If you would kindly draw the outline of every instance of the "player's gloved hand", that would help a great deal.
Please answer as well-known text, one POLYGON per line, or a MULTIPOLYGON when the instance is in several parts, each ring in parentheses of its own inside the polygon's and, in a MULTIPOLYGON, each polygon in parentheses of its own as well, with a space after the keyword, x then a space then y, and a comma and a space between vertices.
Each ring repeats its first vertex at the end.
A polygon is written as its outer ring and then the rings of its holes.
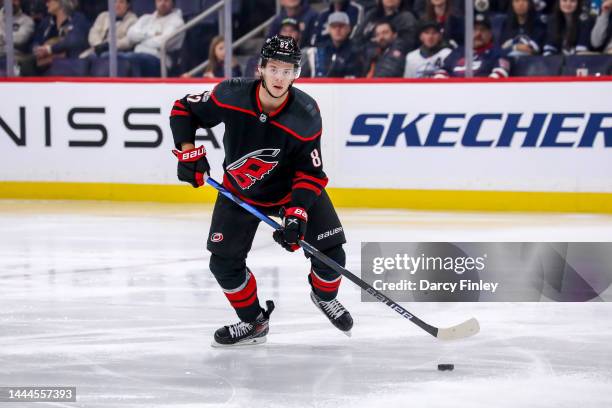
POLYGON ((308 217, 305 209, 298 207, 291 207, 286 209, 283 207, 280 211, 280 217, 283 218, 282 227, 274 232, 273 235, 274 240, 289 252, 293 252, 300 248, 298 241, 303 239, 306 231, 307 219, 308 217))
POLYGON ((172 150, 173 154, 179 159, 177 171, 178 179, 191 184, 195 188, 203 186, 210 173, 210 166, 206 157, 206 151, 204 146, 199 147, 183 151, 172 150))

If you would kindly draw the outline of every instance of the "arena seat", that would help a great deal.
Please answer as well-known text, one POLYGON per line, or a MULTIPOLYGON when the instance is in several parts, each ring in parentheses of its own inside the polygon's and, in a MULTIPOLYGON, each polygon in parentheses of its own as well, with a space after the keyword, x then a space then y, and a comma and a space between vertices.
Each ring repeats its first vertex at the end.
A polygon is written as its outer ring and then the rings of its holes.
POLYGON ((85 59, 71 58, 57 58, 53 60, 50 68, 45 72, 43 76, 58 76, 81 77, 89 75, 89 60, 85 59))
POLYGON ((590 76, 601 75, 608 75, 612 74, 612 55, 573 55, 565 58, 565 63, 562 70, 561 75, 566 76, 578 76, 577 70, 582 69, 587 70, 583 73, 590 76))
POLYGON ((510 76, 526 76, 530 77, 535 76, 556 76, 560 74, 563 63, 563 55, 554 55, 550 56, 528 56, 513 58, 510 76))
MULTIPOLYGON (((109 58, 96 58, 91 61, 90 70, 90 75, 93 77, 109 77, 110 68, 109 67, 109 58)), ((117 77, 127 77, 131 76, 130 63, 126 60, 118 57, 117 66, 117 77)))

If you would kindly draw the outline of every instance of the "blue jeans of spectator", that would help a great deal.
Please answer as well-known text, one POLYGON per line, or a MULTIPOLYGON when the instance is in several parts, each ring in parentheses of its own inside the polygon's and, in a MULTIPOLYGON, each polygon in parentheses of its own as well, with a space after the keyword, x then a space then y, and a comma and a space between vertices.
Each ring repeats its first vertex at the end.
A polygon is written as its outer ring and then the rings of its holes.
POLYGON ((119 53, 118 58, 124 59, 130 62, 133 77, 161 77, 160 59, 158 57, 144 53, 126 52, 128 53, 119 53))

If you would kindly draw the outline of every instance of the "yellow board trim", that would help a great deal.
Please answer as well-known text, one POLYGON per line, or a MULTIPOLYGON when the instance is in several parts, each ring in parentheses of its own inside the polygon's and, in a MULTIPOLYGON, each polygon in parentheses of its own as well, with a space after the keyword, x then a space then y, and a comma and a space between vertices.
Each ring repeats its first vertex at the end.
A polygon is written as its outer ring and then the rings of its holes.
MULTIPOLYGON (((543 192, 485 191, 365 189, 346 188, 331 188, 327 190, 336 206, 355 208, 390 208, 432 210, 495 211, 583 212, 592 213, 612 213, 612 193, 543 192)), ((172 202, 177 203, 213 203, 217 192, 210 188, 194 189, 185 185, 153 185, 102 183, 31 182, 0 182, 0 199, 91 200, 172 202)))

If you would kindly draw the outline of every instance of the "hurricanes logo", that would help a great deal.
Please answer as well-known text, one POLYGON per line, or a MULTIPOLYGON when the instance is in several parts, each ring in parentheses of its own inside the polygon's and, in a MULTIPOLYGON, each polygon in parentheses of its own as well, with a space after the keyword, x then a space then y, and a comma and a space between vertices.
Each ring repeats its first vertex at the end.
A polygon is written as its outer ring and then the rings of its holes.
POLYGON ((260 149, 246 155, 234 162, 228 165, 226 169, 227 173, 231 175, 237 183, 243 190, 248 189, 258 181, 263 179, 265 175, 269 174, 278 164, 278 161, 265 160, 262 158, 275 158, 279 153, 281 149, 260 149))
POLYGON ((210 238, 212 242, 219 242, 223 241, 223 237, 224 238, 222 233, 213 233, 210 238))

